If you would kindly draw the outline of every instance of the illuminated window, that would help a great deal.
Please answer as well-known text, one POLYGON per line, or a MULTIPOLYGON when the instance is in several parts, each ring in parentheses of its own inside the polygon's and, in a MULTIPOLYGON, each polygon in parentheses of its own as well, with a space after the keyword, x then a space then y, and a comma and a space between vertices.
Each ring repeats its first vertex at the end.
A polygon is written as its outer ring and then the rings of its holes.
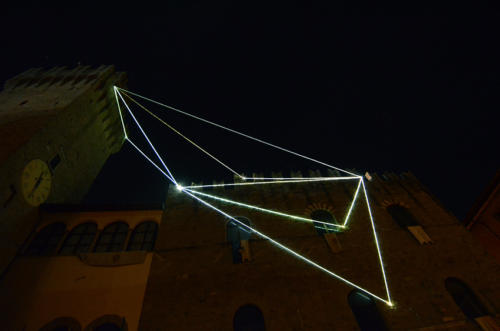
POLYGON ((246 331, 250 330, 255 331, 265 331, 265 324, 264 317, 260 309, 256 306, 251 304, 246 304, 248 305, 241 306, 236 312, 233 319, 233 331, 246 331))
MULTIPOLYGON (((324 222, 334 224, 339 224, 333 215, 329 212, 325 210, 321 209, 317 210, 316 210, 311 213, 311 219, 315 220, 316 221, 324 222)), ((322 223, 317 222, 313 222, 315 228, 318 234, 321 235, 326 233, 337 232, 339 231, 339 227, 322 223)))
POLYGON ((474 293, 465 283, 460 280, 456 278, 450 277, 445 280, 445 286, 447 290, 452 297, 455 302, 466 316, 471 319, 475 319, 484 316, 488 315, 488 313, 484 306, 482 305, 474 293))
POLYGON ((121 222, 117 222, 107 226, 101 233, 94 250, 96 252, 115 252, 123 250, 124 243, 127 237, 129 227, 127 223, 121 222))
POLYGON ((354 290, 349 293, 348 298, 348 303, 354 315, 359 327, 362 331, 366 330, 370 330, 377 331, 387 330, 385 323, 380 314, 373 299, 367 294, 359 290, 354 290))
MULTIPOLYGON (((248 241, 251 236, 251 230, 246 228, 243 226, 232 220, 227 223, 226 230, 227 240, 231 243, 232 251, 233 263, 237 264, 243 262, 242 252, 245 248, 244 245, 246 245, 247 251, 245 254, 248 253, 248 241), (243 246, 241 245, 243 241, 243 246)), ((239 221, 249 226, 251 226, 250 220, 244 217, 234 217, 239 221)))
POLYGON ((158 226, 156 222, 152 221, 148 221, 137 225, 132 234, 127 248, 128 251, 133 251, 140 250, 151 251, 153 250, 155 241, 157 236, 157 232, 158 226))
POLYGON ((414 217, 407 208, 404 207, 400 205, 394 204, 387 207, 387 210, 394 220, 399 226, 403 228, 407 228, 409 226, 415 226, 419 225, 415 218, 414 217))
POLYGON ((94 223, 87 222, 89 223, 84 223, 77 226, 72 230, 66 238, 58 254, 65 255, 73 255, 81 253, 85 253, 89 251, 97 232, 97 225, 94 223))
POLYGON ((54 223, 45 227, 39 231, 31 243, 26 251, 26 255, 50 255, 55 253, 58 246, 65 233, 66 225, 62 223, 54 223))

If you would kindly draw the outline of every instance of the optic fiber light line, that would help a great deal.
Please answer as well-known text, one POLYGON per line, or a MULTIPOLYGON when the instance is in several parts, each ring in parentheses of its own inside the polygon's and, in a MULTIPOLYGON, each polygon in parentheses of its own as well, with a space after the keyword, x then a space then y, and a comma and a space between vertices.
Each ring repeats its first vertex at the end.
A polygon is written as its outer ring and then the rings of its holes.
POLYGON ((126 138, 127 141, 143 155, 148 161, 152 164, 166 177, 173 183, 176 184, 176 182, 156 164, 141 150, 128 138, 126 138))
POLYGON ((127 139, 128 137, 125 127, 124 121, 120 104, 118 98, 117 94, 117 90, 116 86, 113 87, 114 91, 115 97, 117 104, 119 112, 121 123, 123 129, 124 135, 124 139, 127 139))
POLYGON ((290 218, 294 220, 311 223, 318 223, 325 224, 329 226, 335 226, 343 229, 343 225, 340 225, 326 222, 318 221, 307 218, 302 217, 288 214, 272 210, 263 208, 256 206, 243 203, 231 200, 208 194, 196 191, 186 188, 183 189, 190 192, 196 195, 200 195, 209 198, 223 202, 251 209, 257 210, 262 212, 284 217, 290 218))
POLYGON ((177 184, 174 177, 168 168, 159 154, 153 145, 137 120, 130 109, 120 93, 119 91, 118 94, 123 102, 137 125, 148 142, 160 161, 168 173, 175 184, 177 184))
POLYGON ((314 159, 293 151, 287 149, 273 144, 263 140, 256 138, 246 134, 207 120, 202 118, 165 104, 159 102, 124 89, 117 87, 118 89, 126 92, 151 102, 182 114, 199 120, 206 123, 220 128, 239 135, 258 142, 283 151, 323 165, 336 170, 341 171, 350 175, 360 177, 362 176, 356 174, 328 164, 318 160, 314 159))
POLYGON ((321 179, 328 180, 326 179, 338 180, 359 179, 359 176, 339 176, 335 177, 281 177, 277 178, 273 177, 245 177, 244 180, 272 180, 276 181, 289 180, 302 180, 306 181, 312 179, 321 179))
POLYGON ((349 209, 347 214, 346 215, 345 220, 343 225, 346 226, 353 208, 356 200, 358 196, 359 191, 361 186, 361 183, 362 179, 360 179, 358 183, 358 185, 353 198, 349 209))
POLYGON ((363 179, 361 179, 361 181, 367 206, 372 227, 374 237, 376 245, 378 255, 381 268, 384 282, 386 290, 388 302, 388 305, 392 306, 391 298, 390 296, 389 289, 386 277, 385 270, 381 253, 377 235, 375 228, 374 222, 370 205, 366 188, 363 179))
POLYGON ((196 147, 211 158, 220 164, 234 174, 241 178, 245 178, 243 176, 238 173, 230 167, 218 159, 200 146, 173 127, 165 121, 152 112, 144 106, 139 103, 125 92, 124 91, 125 96, 126 96, 136 104, 156 119, 161 123, 179 135, 184 139, 196 147))
POLYGON ((299 180, 282 180, 278 179, 274 181, 250 182, 236 183, 218 184, 206 185, 202 185, 186 186, 185 188, 193 189, 202 188, 213 188, 217 187, 236 186, 260 185, 265 184, 273 184, 294 183, 313 182, 330 181, 343 180, 354 179, 358 179, 358 177, 320 177, 316 178, 302 178, 299 180))
POLYGON ((391 302, 380 297, 357 285, 314 262, 315 261, 310 260, 289 248, 277 241, 269 237, 263 233, 239 221, 235 218, 200 198, 191 193, 186 190, 183 190, 184 193, 188 195, 197 200, 206 206, 216 211, 222 215, 226 217, 251 230, 255 233, 263 238, 268 240, 275 245, 284 250, 292 255, 313 266, 336 278, 357 289, 391 306, 393 306, 391 302))

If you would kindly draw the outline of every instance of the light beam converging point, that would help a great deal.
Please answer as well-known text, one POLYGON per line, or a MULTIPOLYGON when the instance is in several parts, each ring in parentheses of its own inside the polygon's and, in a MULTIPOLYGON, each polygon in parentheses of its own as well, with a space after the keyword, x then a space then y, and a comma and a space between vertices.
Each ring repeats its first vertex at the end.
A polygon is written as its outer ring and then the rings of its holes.
POLYGON ((180 110, 115 86, 114 92, 125 140, 129 142, 136 150, 171 182, 179 193, 183 193, 238 224, 241 229, 250 233, 254 233, 290 254, 303 261, 384 303, 391 307, 394 306, 390 294, 379 242, 364 180, 362 176, 333 166, 306 156, 237 131, 180 110), (316 263, 282 244, 256 229, 244 223, 201 198, 201 197, 285 218, 290 220, 318 224, 322 224, 345 230, 361 190, 364 196, 370 221, 387 298, 382 298, 316 263), (347 176, 327 177, 282 177, 278 178, 260 177, 247 177, 238 172, 204 149, 199 145, 153 113, 135 100, 131 98, 129 94, 133 95, 176 112, 252 140, 341 172, 347 176), (305 183, 344 181, 357 180, 357 186, 343 223, 339 224, 324 222, 240 202, 198 191, 198 189, 211 188, 219 188, 235 186, 268 185, 298 183, 305 183), (124 99, 122 93, 164 125, 241 179, 244 182, 223 184, 182 186, 178 183, 150 140, 124 99), (163 167, 159 166, 140 149, 130 138, 127 133, 124 118, 120 104, 120 99, 123 104, 163 167))

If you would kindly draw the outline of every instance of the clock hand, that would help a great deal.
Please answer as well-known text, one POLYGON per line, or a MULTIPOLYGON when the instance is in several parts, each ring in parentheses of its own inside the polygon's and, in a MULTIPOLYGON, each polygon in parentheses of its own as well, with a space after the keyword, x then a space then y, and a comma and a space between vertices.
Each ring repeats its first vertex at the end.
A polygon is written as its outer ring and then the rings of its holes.
POLYGON ((36 189, 37 189, 41 182, 42 181, 44 172, 42 172, 37 180, 37 181, 34 186, 29 195, 27 195, 31 197, 36 189))

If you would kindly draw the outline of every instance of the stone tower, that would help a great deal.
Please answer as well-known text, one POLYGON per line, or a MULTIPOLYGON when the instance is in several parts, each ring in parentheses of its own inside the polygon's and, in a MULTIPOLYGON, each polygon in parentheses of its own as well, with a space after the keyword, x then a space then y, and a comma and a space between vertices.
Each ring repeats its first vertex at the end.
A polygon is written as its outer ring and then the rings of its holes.
POLYGON ((0 95, 0 231, 1 236, 0 273, 4 270, 35 225, 38 206, 43 203, 78 203, 86 193, 108 157, 120 149, 124 139, 118 114, 116 110, 113 85, 122 86, 126 83, 126 75, 122 72, 116 72, 114 66, 104 65, 96 68, 88 66, 78 66, 74 68, 58 67, 46 70, 40 68, 28 70, 7 81, 0 95))

